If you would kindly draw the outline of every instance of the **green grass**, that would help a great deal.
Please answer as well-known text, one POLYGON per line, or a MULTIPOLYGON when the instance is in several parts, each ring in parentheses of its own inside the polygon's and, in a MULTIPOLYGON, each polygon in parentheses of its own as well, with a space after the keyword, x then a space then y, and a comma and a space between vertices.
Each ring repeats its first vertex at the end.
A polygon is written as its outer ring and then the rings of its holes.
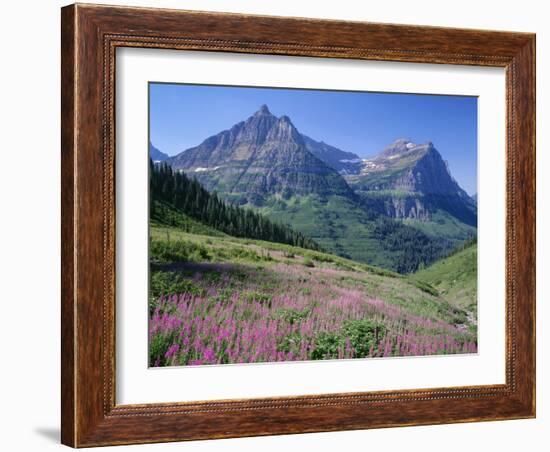
POLYGON ((150 223, 151 226, 164 226, 175 227, 179 230, 191 233, 215 236, 221 237, 226 236, 226 234, 191 218, 168 203, 157 200, 152 200, 151 204, 150 215, 151 218, 150 223))
POLYGON ((329 263, 336 268, 354 271, 364 271, 375 274, 395 278, 402 277, 397 273, 371 265, 358 262, 333 254, 315 251, 278 243, 229 236, 217 237, 209 235, 191 233, 172 227, 152 224, 150 230, 151 244, 150 248, 151 258, 157 262, 170 262, 165 253, 180 254, 172 261, 191 262, 232 262, 236 261, 241 262, 278 261, 282 262, 293 261, 308 266, 308 261, 314 264, 329 263))
POLYGON ((425 285, 436 290, 440 296, 454 306, 475 312, 477 304, 477 245, 473 244, 465 249, 437 262, 432 265, 409 276, 409 279, 416 284, 425 285))
MULTIPOLYGON (((442 278, 439 287, 415 277, 421 273, 406 277, 390 271, 328 253, 317 252, 283 244, 238 238, 228 236, 222 237, 188 233, 171 227, 152 225, 151 230, 151 260, 158 263, 155 272, 167 273, 173 270, 162 270, 162 264, 169 262, 221 263, 238 265, 232 272, 241 272, 240 277, 250 272, 254 272, 254 278, 262 281, 263 286, 262 293, 266 295, 278 289, 279 284, 274 266, 280 264, 297 266, 297 273, 307 271, 313 276, 326 269, 331 270, 340 287, 359 288, 371 297, 380 299, 405 309, 412 314, 434 319, 439 319, 452 323, 465 323, 466 313, 458 304, 449 302, 450 298, 444 289, 450 284, 444 283, 445 273, 440 274, 442 278), (171 253, 173 260, 168 261, 166 249, 171 253)), ((182 283, 172 275, 161 275, 154 273, 153 289, 158 293, 164 292, 174 285, 182 283)), ((216 277, 216 271, 212 270, 212 277, 216 277)))
POLYGON ((221 242, 214 242, 214 237, 191 234, 182 231, 172 230, 166 227, 161 228, 153 227, 150 244, 150 258, 153 262, 161 264, 165 263, 182 262, 249 262, 271 261, 272 257, 268 251, 259 247, 240 246, 233 243, 229 240, 221 242))

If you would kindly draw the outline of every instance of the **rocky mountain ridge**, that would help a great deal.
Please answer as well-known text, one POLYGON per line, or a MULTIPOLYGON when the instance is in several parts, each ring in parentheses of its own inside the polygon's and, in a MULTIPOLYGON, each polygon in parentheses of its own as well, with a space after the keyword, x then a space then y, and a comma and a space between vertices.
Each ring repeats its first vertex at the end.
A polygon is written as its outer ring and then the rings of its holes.
MULTIPOLYGON (((324 195, 335 194, 350 196, 354 195, 346 182, 335 169, 325 163, 308 150, 305 139, 294 126, 288 116, 275 117, 264 104, 260 109, 245 121, 239 123, 227 130, 208 138, 199 145, 168 159, 167 162, 176 170, 181 170, 196 177, 207 189, 221 192, 227 195, 242 196, 248 203, 255 204, 261 202, 261 198, 274 195, 288 198, 292 196, 312 194, 324 195)), ((312 140, 307 139, 310 146, 312 140)))

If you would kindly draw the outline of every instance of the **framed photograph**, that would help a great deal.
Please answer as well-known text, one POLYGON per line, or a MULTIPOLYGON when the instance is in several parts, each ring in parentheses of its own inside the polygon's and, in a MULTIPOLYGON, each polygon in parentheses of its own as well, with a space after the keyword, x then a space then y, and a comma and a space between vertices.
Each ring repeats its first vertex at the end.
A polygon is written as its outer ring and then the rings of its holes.
POLYGON ((78 447, 525 418, 535 417, 535 38, 533 34, 75 4, 62 9, 62 443, 78 447))

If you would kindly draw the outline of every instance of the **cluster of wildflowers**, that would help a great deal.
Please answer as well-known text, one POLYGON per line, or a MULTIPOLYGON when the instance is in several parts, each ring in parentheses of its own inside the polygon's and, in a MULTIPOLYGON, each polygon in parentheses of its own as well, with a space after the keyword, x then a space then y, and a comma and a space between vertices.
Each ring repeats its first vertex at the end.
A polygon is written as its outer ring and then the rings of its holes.
POLYGON ((317 278, 297 272, 295 266, 276 264, 273 269, 279 283, 268 290, 253 278, 247 279, 239 285, 233 285, 229 274, 223 274, 214 282, 197 272, 191 279, 196 283, 205 283, 201 295, 185 293, 160 297, 156 302, 149 321, 150 364, 154 366, 268 362, 337 358, 407 356, 466 353, 477 353, 476 335, 465 332, 463 328, 440 320, 413 315, 402 307, 369 296, 360 288, 349 288, 330 279, 343 273, 329 269, 317 278), (357 346, 361 338, 341 337, 349 322, 362 322, 365 318, 382 328, 383 334, 377 334, 367 353, 359 354, 357 346), (323 336, 334 342, 333 354, 328 355, 319 353, 323 336))

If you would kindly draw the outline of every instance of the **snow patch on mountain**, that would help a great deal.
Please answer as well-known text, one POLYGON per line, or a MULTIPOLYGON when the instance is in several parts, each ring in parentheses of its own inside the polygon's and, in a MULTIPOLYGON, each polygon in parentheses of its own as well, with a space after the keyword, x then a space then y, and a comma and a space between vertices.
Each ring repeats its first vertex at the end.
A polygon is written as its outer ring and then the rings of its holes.
POLYGON ((354 159, 340 159, 339 161, 343 163, 361 163, 362 161, 362 159, 358 158, 354 159))
POLYGON ((194 169, 194 172, 199 172, 214 171, 220 168, 220 166, 217 166, 209 168, 205 167, 198 167, 194 169))

